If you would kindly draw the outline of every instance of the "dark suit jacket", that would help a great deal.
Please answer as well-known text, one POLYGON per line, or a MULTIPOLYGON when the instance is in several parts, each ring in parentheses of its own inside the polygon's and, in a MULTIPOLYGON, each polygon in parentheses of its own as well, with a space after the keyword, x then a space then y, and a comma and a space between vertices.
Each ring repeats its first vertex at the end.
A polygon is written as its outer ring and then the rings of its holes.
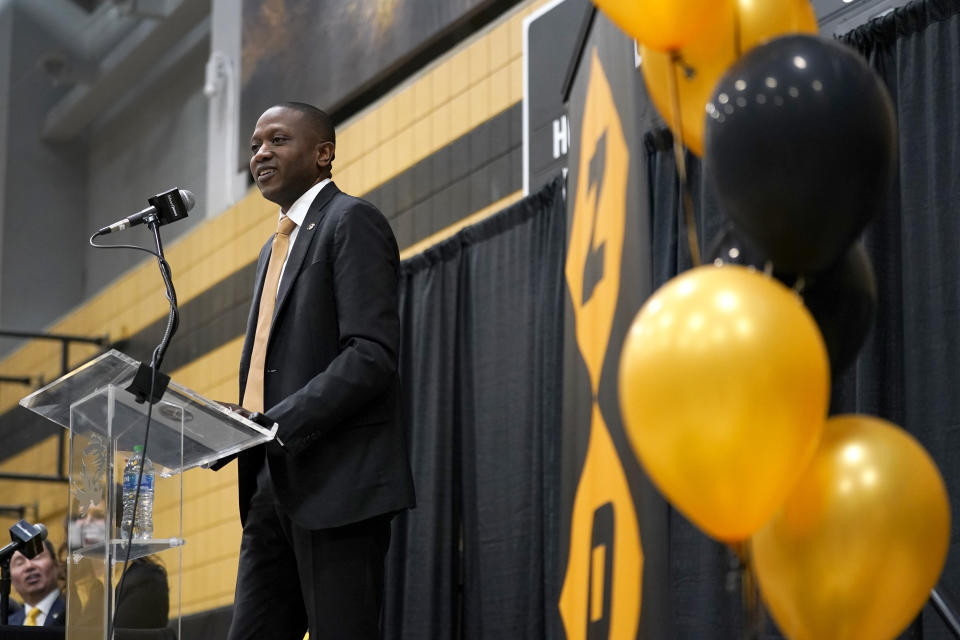
MULTIPOLYGON (((61 593, 54 602, 50 612, 47 616, 43 625, 45 627, 56 627, 65 625, 66 601, 61 593)), ((9 614, 8 623, 10 626, 22 625, 26 615, 27 607, 25 606, 16 611, 9 614)))
MULTIPOLYGON (((169 591, 166 571, 162 566, 142 559, 136 559, 130 563, 123 584, 122 595, 115 600, 114 623, 115 627, 129 629, 152 629, 168 626, 169 604, 169 591)), ((115 594, 120 585, 117 580, 115 594)))
MULTIPOLYGON (((293 520, 309 530, 335 527, 414 506, 413 486, 400 410, 400 389, 397 363, 400 334, 397 293, 399 261, 397 245, 387 220, 372 204, 345 194, 329 182, 315 198, 299 230, 280 282, 266 357, 264 392, 265 414, 280 424, 276 441, 241 453, 238 472, 241 521, 245 522, 250 499, 256 487, 256 474, 266 454, 276 501, 293 520)), ((271 251, 271 238, 260 252, 253 298, 240 365, 240 403, 245 388, 263 283, 271 251)))

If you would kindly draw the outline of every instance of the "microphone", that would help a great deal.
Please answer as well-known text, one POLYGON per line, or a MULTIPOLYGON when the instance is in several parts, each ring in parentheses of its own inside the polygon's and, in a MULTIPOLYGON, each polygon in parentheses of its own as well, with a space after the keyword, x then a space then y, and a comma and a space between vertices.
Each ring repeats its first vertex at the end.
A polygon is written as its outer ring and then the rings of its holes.
POLYGON ((5 560, 18 551, 28 558, 32 558, 43 551, 43 542, 47 537, 48 533, 47 529, 43 524, 31 525, 25 520, 20 520, 10 528, 11 543, 0 549, 0 560, 5 560))
POLYGON ((123 230, 130 227, 154 221, 160 226, 185 218, 195 205, 195 197, 191 191, 175 188, 156 195, 148 199, 149 206, 137 213, 98 230, 95 236, 103 235, 123 230))

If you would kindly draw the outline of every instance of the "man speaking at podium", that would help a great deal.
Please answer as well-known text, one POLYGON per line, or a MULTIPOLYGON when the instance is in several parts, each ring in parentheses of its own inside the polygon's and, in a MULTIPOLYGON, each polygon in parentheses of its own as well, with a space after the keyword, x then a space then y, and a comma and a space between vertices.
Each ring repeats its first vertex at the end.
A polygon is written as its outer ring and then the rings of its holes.
POLYGON ((378 638, 386 555, 392 515, 414 505, 414 492, 401 416, 397 362, 400 331, 398 312, 398 249, 386 218, 371 204, 341 192, 330 179, 335 155, 335 131, 327 113, 303 103, 281 103, 260 116, 251 139, 250 170, 264 198, 280 206, 277 234, 261 249, 240 367, 240 403, 247 411, 262 412, 279 426, 276 440, 240 453, 238 466, 240 513, 243 531, 230 640, 263 638, 299 640, 309 627, 311 638, 378 638))

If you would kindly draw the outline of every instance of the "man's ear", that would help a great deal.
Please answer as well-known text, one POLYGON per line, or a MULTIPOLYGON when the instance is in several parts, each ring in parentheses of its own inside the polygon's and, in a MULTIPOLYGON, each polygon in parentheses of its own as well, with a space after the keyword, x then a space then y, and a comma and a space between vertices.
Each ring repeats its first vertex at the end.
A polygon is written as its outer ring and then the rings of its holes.
POLYGON ((317 166, 323 170, 327 170, 331 167, 335 157, 335 147, 334 142, 326 141, 318 144, 317 149, 317 166))

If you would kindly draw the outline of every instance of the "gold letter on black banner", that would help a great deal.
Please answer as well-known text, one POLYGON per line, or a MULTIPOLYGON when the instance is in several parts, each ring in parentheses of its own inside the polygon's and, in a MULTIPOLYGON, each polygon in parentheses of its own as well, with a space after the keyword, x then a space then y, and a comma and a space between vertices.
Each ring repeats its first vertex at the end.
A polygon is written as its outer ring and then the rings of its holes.
POLYGON ((568 563, 559 605, 568 640, 636 637, 641 607, 643 555, 635 508, 625 473, 596 399, 619 296, 626 213, 629 154, 609 83, 594 50, 580 137, 579 176, 565 272, 574 310, 577 344, 589 374, 593 403, 590 432, 586 457, 573 504, 568 563))

